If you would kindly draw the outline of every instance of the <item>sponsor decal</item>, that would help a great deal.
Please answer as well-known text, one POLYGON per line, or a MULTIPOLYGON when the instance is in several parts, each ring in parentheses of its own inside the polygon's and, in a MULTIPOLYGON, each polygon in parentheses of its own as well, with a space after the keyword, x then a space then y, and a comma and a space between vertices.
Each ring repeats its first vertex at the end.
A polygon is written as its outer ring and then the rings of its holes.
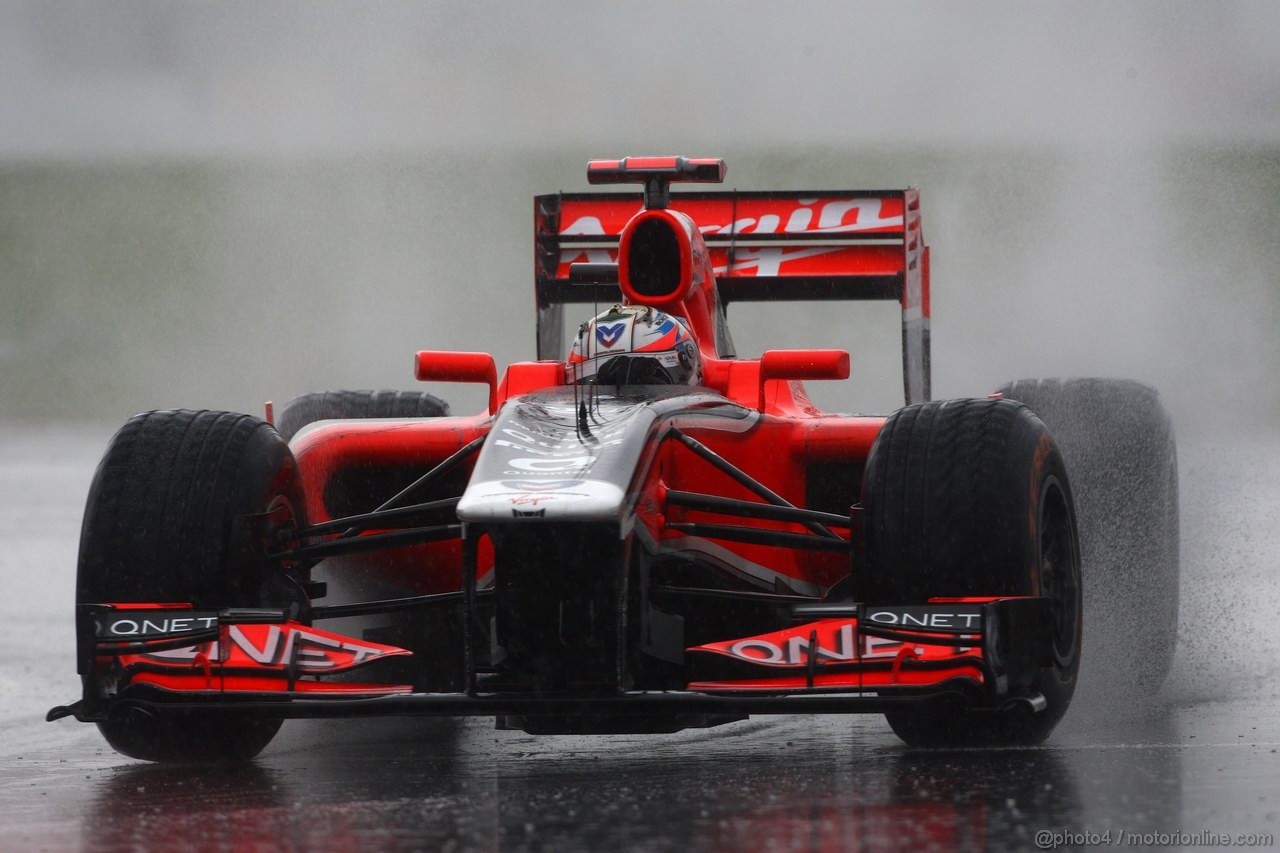
MULTIPOLYGON (((523 441, 540 444, 544 446, 560 446, 566 443, 580 442, 576 429, 576 410, 570 407, 548 406, 550 412, 559 416, 568 422, 555 429, 547 425, 535 426, 528 425, 515 420, 510 421, 510 427, 515 429, 504 428, 504 432, 523 441), (533 436, 557 442, 556 444, 548 445, 536 440, 533 436), (527 434, 519 435, 520 431, 527 434)), ((612 429, 604 429, 596 433, 596 438, 611 438, 624 435, 627 427, 622 426, 612 429)))
POLYGON ((590 467, 595 461, 595 457, 589 456, 578 456, 567 458, 551 458, 547 459, 523 457, 507 460, 507 464, 516 470, 503 472, 509 474, 559 474, 567 471, 584 470, 590 467))
POLYGON ((982 616, 980 607, 955 607, 942 611, 933 606, 927 607, 923 606, 913 607, 883 607, 867 608, 864 614, 864 619, 871 624, 909 629, 933 629, 952 632, 965 630, 978 631, 982 625, 982 616))
POLYGON ((553 493, 553 494, 542 493, 538 494, 524 494, 507 497, 508 502, 513 506, 530 506, 537 507, 540 503, 554 500, 563 495, 553 493))
MULTIPOLYGON (((783 233, 847 233, 901 227, 903 223, 902 215, 884 215, 882 198, 831 199, 817 209, 818 217, 814 218, 816 200, 800 200, 797 207, 790 212, 783 233)), ((757 220, 749 218, 721 226, 701 226, 699 230, 708 235, 733 233, 770 234, 777 233, 781 218, 774 214, 764 214, 757 220)))
POLYGON ((546 424, 527 417, 530 413, 527 407, 521 407, 522 416, 528 418, 529 424, 512 418, 508 422, 509 426, 527 433, 550 439, 561 439, 567 435, 572 435, 572 431, 561 428, 556 428, 556 424, 546 424))
POLYGON ((159 610, 115 611, 99 616, 96 622, 96 634, 99 640, 153 640, 180 636, 184 634, 210 631, 218 627, 217 614, 213 612, 178 611, 179 616, 159 610))
MULTIPOLYGON (((835 198, 773 199, 756 215, 741 217, 734 221, 697 226, 704 235, 800 233, 846 233, 901 228, 904 222, 901 201, 895 200, 887 204, 884 198, 835 198)), ((618 233, 625 223, 626 218, 614 218, 607 224, 597 215, 581 215, 561 229, 560 236, 564 238, 586 235, 598 236, 618 233)), ((707 212, 694 209, 689 214, 697 219, 699 213, 707 212)))
POLYGON ((619 341, 626 327, 626 323, 619 323, 610 325, 597 324, 596 329, 596 335, 598 343, 605 348, 611 348, 619 341))
POLYGON ((867 636, 861 637, 861 650, 854 654, 855 640, 852 626, 844 626, 832 648, 825 647, 820 643, 811 649, 807 636, 792 636, 781 642, 763 638, 756 638, 734 642, 723 649, 715 649, 749 662, 779 666, 806 666, 812 656, 819 661, 849 661, 888 658, 896 656, 905 644, 899 641, 867 636))
MULTIPOLYGON (((876 198, 774 199, 755 215, 739 217, 734 221, 699 226, 699 232, 708 237, 736 234, 761 236, 773 234, 821 233, 832 234, 900 230, 904 224, 901 201, 876 198)), ((822 247, 793 248, 773 247, 750 248, 738 247, 731 270, 727 264, 716 267, 715 273, 721 275, 731 272, 738 275, 774 276, 784 274, 791 265, 804 269, 807 265, 794 262, 844 251, 844 247, 822 247)), ((619 234, 626 220, 604 222, 598 215, 578 216, 560 232, 569 243, 574 235, 619 234)), ((597 262, 617 261, 616 248, 591 248, 562 249, 560 261, 563 276, 567 274, 568 265, 582 259, 597 262)), ((688 213, 700 221, 709 210, 700 210, 696 204, 691 204, 688 213)))
MULTIPOLYGON (((849 662, 893 658, 907 651, 917 657, 948 657, 970 653, 974 648, 931 645, 923 638, 910 642, 859 634, 854 620, 826 620, 819 622, 758 636, 697 646, 690 651, 714 652, 755 664, 780 667, 805 667, 811 662, 849 662)), ((901 610, 918 610, 922 608, 884 608, 880 612, 901 614, 901 610)))
POLYGON ((581 454, 584 449, 581 444, 573 445, 560 451, 540 449, 536 447, 532 447, 502 439, 496 439, 492 441, 494 446, 510 448, 521 452, 550 457, 563 457, 581 454))
POLYGON ((856 658, 854 628, 852 622, 841 626, 832 638, 828 632, 827 642, 832 646, 824 648, 822 638, 812 647, 807 635, 799 634, 790 636, 780 642, 764 638, 754 638, 742 640, 730 644, 727 650, 730 655, 756 663, 790 666, 806 664, 812 656, 819 660, 852 661, 856 658))
MULTIPOLYGON (((582 216, 561 230, 561 237, 570 237, 580 235, 602 235, 606 233, 600 218, 596 216, 582 216)), ((609 250, 605 248, 599 248, 577 253, 584 256, 588 262, 603 263, 611 263, 611 256, 609 250)))
POLYGON ((495 439, 492 443, 496 446, 509 448, 536 455, 552 457, 562 457, 580 454, 585 450, 608 446, 614 446, 623 443, 623 439, 612 439, 593 443, 589 448, 578 442, 562 445, 560 450, 547 450, 528 446, 502 439, 495 439))
POLYGON ((581 485, 586 481, 576 480, 556 480, 540 482, 536 481, 500 481, 503 487, 520 492, 539 492, 564 491, 581 485))
POLYGON ((392 646, 357 640, 310 627, 289 623, 284 625, 272 624, 228 625, 223 636, 227 642, 224 647, 219 640, 177 649, 125 656, 122 662, 145 661, 179 667, 204 667, 209 661, 227 667, 282 669, 295 660, 299 672, 336 672, 360 666, 382 657, 412 654, 406 650, 392 646))
POLYGON ((502 432, 515 441, 504 438, 493 438, 490 443, 494 446, 507 448, 529 454, 550 457, 572 457, 604 447, 614 446, 624 443, 625 439, 620 437, 625 433, 625 429, 614 430, 597 435, 589 446, 574 435, 542 436, 550 440, 542 441, 515 429, 503 428, 502 432))
POLYGON ((507 427, 502 429, 503 433, 522 444, 518 445, 498 439, 497 443, 503 446, 532 446, 552 450, 562 450, 579 451, 582 446, 582 441, 574 434, 563 433, 555 435, 548 435, 542 434, 542 439, 547 437, 548 441, 543 441, 517 429, 507 427))

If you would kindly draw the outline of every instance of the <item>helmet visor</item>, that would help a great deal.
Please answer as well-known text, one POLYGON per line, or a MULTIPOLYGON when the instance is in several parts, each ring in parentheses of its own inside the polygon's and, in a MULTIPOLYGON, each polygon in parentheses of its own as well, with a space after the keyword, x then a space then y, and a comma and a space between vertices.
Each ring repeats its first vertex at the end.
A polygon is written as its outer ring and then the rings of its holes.
POLYGON ((608 354, 597 356, 568 365, 568 381, 572 383, 590 383, 607 385, 690 384, 693 370, 688 358, 675 350, 657 352, 608 354))

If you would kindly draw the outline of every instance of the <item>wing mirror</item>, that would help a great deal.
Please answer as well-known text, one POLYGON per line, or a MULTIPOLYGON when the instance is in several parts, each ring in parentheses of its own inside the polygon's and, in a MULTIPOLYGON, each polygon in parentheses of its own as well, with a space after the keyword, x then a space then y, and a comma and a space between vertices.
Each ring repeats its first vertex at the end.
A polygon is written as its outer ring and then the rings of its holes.
POLYGON ((417 380, 464 383, 487 384, 489 388, 489 414, 496 412, 498 380, 495 361, 490 354, 478 352, 418 351, 415 358, 415 372, 417 380))
POLYGON ((764 353, 761 359, 761 382, 772 379, 791 380, 838 380, 847 379, 850 374, 850 358, 848 352, 843 350, 772 350, 764 353))
POLYGON ((843 350, 771 350, 765 352, 760 359, 760 382, 758 407, 763 408, 765 399, 764 392, 765 383, 770 380, 846 380, 850 374, 850 358, 848 352, 843 350))

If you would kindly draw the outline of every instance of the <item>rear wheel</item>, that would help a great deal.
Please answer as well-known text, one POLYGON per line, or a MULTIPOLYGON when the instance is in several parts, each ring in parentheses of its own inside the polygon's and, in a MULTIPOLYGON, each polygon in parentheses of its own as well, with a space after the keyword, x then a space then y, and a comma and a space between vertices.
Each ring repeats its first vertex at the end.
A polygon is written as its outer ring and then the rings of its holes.
POLYGON ((1079 665, 1082 625, 1080 567, 1072 494, 1063 460, 1042 422, 1025 406, 1006 400, 959 400, 927 403, 902 408, 886 421, 869 456, 863 488, 866 552, 864 565, 854 578, 858 599, 873 604, 922 603, 933 597, 990 596, 1044 596, 1052 600, 1052 660, 1043 661, 1026 690, 1044 697, 1045 708, 1035 713, 1029 702, 992 712, 931 705, 898 709, 885 715, 896 733, 912 745, 1011 744, 1037 743, 1049 735, 1070 704, 1079 665))
POLYGON ((1170 669, 1176 645, 1179 598, 1179 523, 1176 448, 1171 421, 1156 390, 1135 381, 1088 378, 1068 380, 1023 380, 1004 386, 1001 394, 1033 408, 1051 430, 1070 468, 1079 517, 1082 562, 1090 578, 1083 604, 1090 626, 1086 680, 1107 696, 1149 694, 1160 688, 1170 669))
POLYGON ((291 440, 304 426, 321 420, 336 419, 438 417, 449 415, 448 403, 436 396, 422 391, 358 390, 308 393, 295 398, 284 406, 277 420, 276 429, 286 441, 291 440))
MULTIPOLYGON (((302 526, 303 505, 296 465, 286 443, 268 423, 250 416, 226 412, 181 410, 144 413, 131 419, 113 438, 91 484, 81 538, 77 586, 77 603, 190 602, 197 610, 236 607, 278 607, 295 612, 307 602, 298 580, 263 558, 263 546, 239 517, 267 513, 276 527, 302 526)), ((230 713, 176 715, 126 708, 98 726, 111 746, 127 756, 153 761, 234 760, 251 758, 264 748, 280 727, 280 720, 251 718, 230 713)), ((84 674, 91 692, 100 673, 84 674)))

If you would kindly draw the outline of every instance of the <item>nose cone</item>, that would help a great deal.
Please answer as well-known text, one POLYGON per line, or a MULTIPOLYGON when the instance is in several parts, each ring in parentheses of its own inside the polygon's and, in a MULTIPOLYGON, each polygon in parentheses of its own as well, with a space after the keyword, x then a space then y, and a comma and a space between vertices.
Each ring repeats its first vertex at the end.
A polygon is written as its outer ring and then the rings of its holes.
POLYGON ((617 520, 623 515, 627 490, 636 473, 646 441, 656 417, 648 398, 618 398, 604 394, 593 397, 589 428, 580 428, 574 390, 559 389, 537 392, 508 402, 499 412, 490 435, 479 454, 470 481, 456 510, 462 522, 595 521, 617 520))

